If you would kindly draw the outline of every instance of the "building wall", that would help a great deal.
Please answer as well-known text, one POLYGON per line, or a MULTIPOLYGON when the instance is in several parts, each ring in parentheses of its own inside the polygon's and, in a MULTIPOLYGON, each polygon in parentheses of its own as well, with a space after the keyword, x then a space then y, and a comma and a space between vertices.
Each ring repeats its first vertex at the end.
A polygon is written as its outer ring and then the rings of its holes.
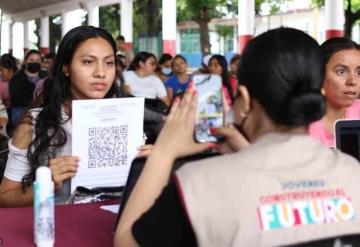
MULTIPOLYGON (((257 35, 271 29, 283 26, 296 28, 302 30, 312 36, 321 44, 325 39, 325 17, 324 8, 319 9, 313 9, 293 10, 283 14, 264 16, 256 16, 254 34, 257 35)), ((218 53, 226 56, 228 60, 236 53, 237 43, 237 18, 230 19, 213 19, 209 25, 210 33, 211 53, 216 54, 218 53), (225 25, 232 26, 234 31, 233 34, 226 38, 220 37, 216 32, 216 25, 225 25)), ((178 28, 177 51, 186 57, 191 67, 199 67, 201 62, 200 43, 198 25, 194 22, 182 22, 178 24, 178 28)), ((358 41, 360 33, 359 27, 356 27, 354 34, 354 40, 358 41)))

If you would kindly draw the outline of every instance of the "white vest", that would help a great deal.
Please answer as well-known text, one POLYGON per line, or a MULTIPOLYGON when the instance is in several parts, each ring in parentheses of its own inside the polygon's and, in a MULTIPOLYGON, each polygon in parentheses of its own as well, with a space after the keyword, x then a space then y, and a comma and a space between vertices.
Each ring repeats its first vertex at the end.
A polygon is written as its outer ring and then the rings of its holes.
POLYGON ((324 146, 307 136, 273 133, 261 138, 249 147, 237 153, 199 161, 188 164, 184 166, 176 172, 179 190, 184 201, 184 205, 197 239, 199 246, 213 247, 225 246, 274 246, 285 245, 350 234, 360 233, 360 165, 355 159, 336 150, 330 149, 324 146))

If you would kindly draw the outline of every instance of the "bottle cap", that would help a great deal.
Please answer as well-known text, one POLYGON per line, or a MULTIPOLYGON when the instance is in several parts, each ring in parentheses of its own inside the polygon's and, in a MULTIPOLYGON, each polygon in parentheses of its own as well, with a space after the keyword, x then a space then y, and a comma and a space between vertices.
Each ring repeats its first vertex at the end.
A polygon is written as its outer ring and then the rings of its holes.
POLYGON ((52 181, 52 176, 50 168, 45 166, 40 166, 42 167, 37 168, 36 173, 36 181, 39 183, 47 183, 52 181))

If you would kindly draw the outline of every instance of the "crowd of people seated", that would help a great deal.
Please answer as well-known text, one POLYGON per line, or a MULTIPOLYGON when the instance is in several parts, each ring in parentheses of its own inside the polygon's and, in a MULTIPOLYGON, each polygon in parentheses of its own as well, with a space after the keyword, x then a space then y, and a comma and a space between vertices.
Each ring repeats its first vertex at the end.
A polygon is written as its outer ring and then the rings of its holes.
POLYGON ((158 59, 155 54, 143 51, 134 54, 125 47, 123 37, 119 36, 116 40, 104 29, 81 25, 69 31, 62 39, 56 54, 51 53, 44 56, 37 50, 28 51, 21 66, 10 53, 0 56, 0 121, 1 135, 10 138, 7 145, 9 154, 1 166, 0 207, 30 206, 33 202, 33 184, 36 168, 49 165, 56 188, 55 201, 63 205, 70 196, 70 183, 78 169, 80 157, 72 154, 71 143, 72 100, 135 97, 145 97, 144 133, 150 137, 147 145, 139 147, 139 155, 147 158, 143 171, 123 210, 114 237, 114 246, 283 246, 342 236, 360 234, 360 197, 357 190, 360 186, 360 166, 357 160, 333 148, 334 144, 333 126, 337 119, 360 119, 359 97, 360 89, 360 45, 347 38, 333 38, 320 45, 306 33, 292 28, 279 28, 268 31, 254 38, 246 47, 242 55, 236 55, 228 62, 224 56, 217 54, 204 56, 202 67, 191 73, 185 56, 164 54, 158 59), (214 143, 197 143, 194 139, 195 122, 198 92, 191 78, 198 73, 216 74, 221 77, 224 109, 233 115, 233 122, 210 130, 212 134, 224 137, 221 141, 214 143), (172 175, 172 166, 176 159, 213 149, 223 155, 185 164, 172 175))

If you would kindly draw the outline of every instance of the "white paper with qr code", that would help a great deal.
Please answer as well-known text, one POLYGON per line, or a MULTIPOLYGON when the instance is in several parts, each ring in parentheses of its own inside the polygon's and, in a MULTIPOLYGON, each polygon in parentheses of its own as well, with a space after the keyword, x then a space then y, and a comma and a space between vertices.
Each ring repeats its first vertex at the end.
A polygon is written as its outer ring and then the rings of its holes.
POLYGON ((137 98, 132 98, 101 99, 97 100, 75 100, 72 104, 72 155, 80 157, 79 167, 76 176, 72 178, 71 185, 71 191, 73 192, 77 186, 82 186, 87 188, 121 186, 125 185, 130 168, 131 163, 137 152, 137 148, 143 144, 143 127, 144 105, 144 98, 137 98))

